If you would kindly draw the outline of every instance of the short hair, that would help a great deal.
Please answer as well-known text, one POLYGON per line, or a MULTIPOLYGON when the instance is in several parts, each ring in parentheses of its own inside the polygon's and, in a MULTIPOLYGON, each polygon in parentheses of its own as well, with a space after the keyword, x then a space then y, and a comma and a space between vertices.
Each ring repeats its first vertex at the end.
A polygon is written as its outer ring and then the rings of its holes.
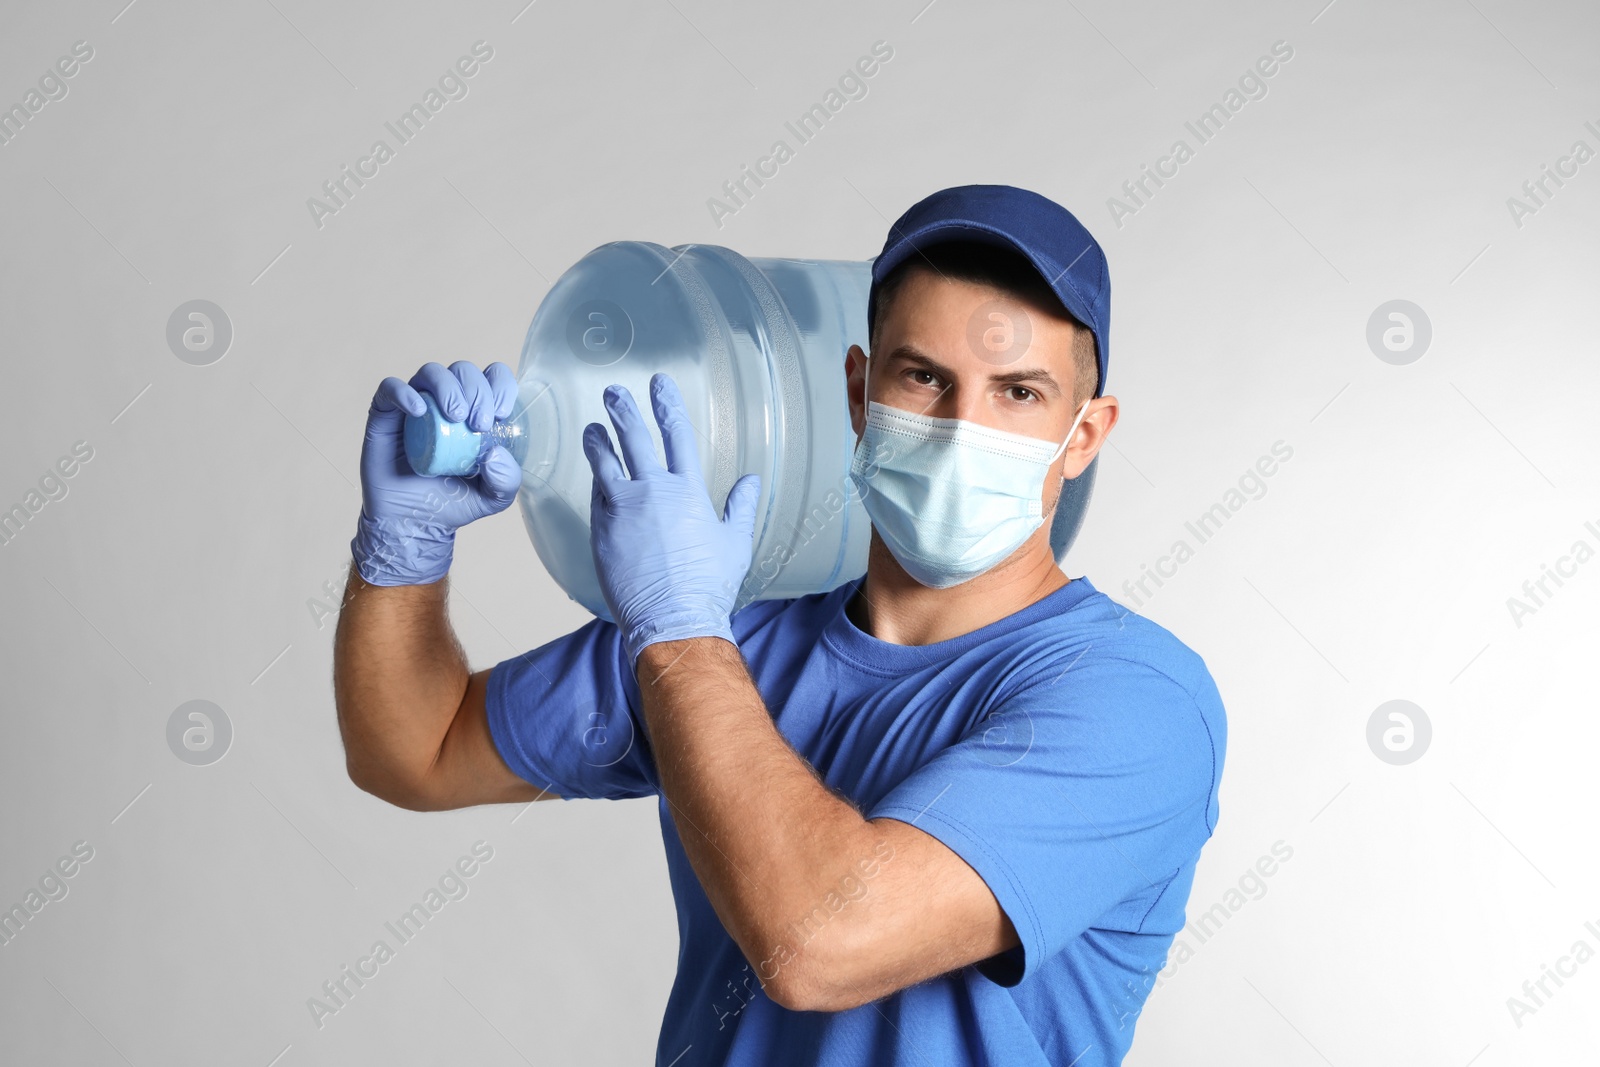
POLYGON ((894 267, 876 287, 872 320, 869 324, 869 348, 876 350, 878 325, 887 317, 887 310, 913 267, 921 267, 947 278, 990 286, 1013 298, 1032 303, 1077 324, 1071 354, 1074 378, 1072 386, 1074 409, 1098 392, 1099 376, 1094 333, 1066 308, 1039 272, 1025 256, 1011 248, 970 240, 952 239, 929 245, 894 267))

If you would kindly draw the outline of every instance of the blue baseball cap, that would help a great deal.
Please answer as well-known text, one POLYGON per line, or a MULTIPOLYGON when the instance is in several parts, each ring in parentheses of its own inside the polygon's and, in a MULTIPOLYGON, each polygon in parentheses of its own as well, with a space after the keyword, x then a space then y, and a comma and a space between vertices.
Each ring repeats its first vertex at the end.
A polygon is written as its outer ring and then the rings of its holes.
POLYGON ((869 324, 874 320, 877 289, 889 272, 924 249, 947 240, 969 240, 1010 248, 1026 256, 1072 316, 1087 327, 1094 337, 1099 379, 1094 397, 1103 395, 1107 376, 1110 291, 1108 265, 1100 244, 1066 208, 1037 193, 1006 185, 967 185, 940 190, 913 205, 891 227, 883 249, 873 263, 867 315, 869 324))

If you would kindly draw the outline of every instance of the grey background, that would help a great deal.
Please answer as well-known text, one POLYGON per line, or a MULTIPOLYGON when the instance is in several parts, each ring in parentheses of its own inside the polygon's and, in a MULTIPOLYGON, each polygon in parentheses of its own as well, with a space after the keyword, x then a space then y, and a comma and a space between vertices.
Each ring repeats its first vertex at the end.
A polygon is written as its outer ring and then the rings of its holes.
MULTIPOLYGON (((1591 162, 1518 228, 1505 201, 1600 121, 1594 5, 1477 0, 1166 4, 909 2, 764 6, 685 0, 414 5, 117 1, 3 7, 0 103, 13 103, 79 39, 95 56, 0 154, 0 300, 7 417, 0 424, 0 508, 15 504, 80 439, 95 456, 0 554, 6 737, 0 771, 0 904, 11 906, 79 839, 95 854, 0 956, 0 1060, 69 1064, 648 1063, 675 963, 675 933, 653 800, 408 814, 360 793, 346 780, 330 692, 332 624, 308 605, 342 584, 358 504, 357 463, 365 406, 379 379, 433 359, 512 360, 547 283, 594 245, 613 239, 723 243, 751 255, 868 258, 906 205, 946 184, 996 180, 1037 189, 1074 209, 1107 247, 1115 289, 1111 386, 1125 413, 1104 454, 1095 503, 1067 568, 1134 608, 1120 591, 1281 439, 1294 456, 1141 608, 1204 655, 1226 699, 1232 735, 1217 835, 1204 852, 1189 909, 1197 917, 1280 840, 1294 856, 1150 997, 1129 1064, 1498 1064, 1591 1061, 1599 1050, 1600 963, 1586 964, 1518 1027, 1505 1002, 1599 923, 1593 675, 1600 564, 1588 563, 1519 628, 1505 603, 1597 523, 1594 326, 1600 161, 1591 162), (305 1004, 480 838, 496 850, 469 888, 319 1030, 305 1004), (338 215, 316 228, 304 204, 480 38, 495 57, 338 215), (704 203, 881 38, 895 57, 747 206, 718 229, 704 203), (1280 39, 1295 57, 1134 216, 1115 226, 1105 204, 1280 39), (192 367, 166 347, 167 316, 196 298, 225 308, 235 335, 223 360, 192 367), (1395 367, 1367 347, 1368 316, 1394 298, 1423 307, 1434 335, 1423 359, 1395 367), (178 760, 165 740, 174 708, 203 698, 230 717, 232 748, 205 767, 178 760), (1433 743, 1420 760, 1391 766, 1367 748, 1368 717, 1396 698, 1426 711, 1433 743)), ((587 620, 544 574, 513 512, 463 531, 453 574, 452 619, 477 668, 543 643, 587 620)))

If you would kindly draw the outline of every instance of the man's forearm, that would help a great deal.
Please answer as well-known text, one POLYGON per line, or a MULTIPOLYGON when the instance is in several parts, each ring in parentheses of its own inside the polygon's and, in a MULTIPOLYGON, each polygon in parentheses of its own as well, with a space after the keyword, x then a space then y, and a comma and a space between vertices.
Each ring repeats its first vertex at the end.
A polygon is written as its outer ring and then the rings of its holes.
MULTIPOLYGON (((717 637, 650 644, 636 663, 644 714, 663 791, 687 855, 714 909, 747 958, 758 964, 783 948, 788 926, 808 915, 831 886, 873 854, 870 827, 855 808, 832 792, 778 732, 736 646, 717 637)), ((760 974, 764 982, 772 978, 777 965, 760 974)))
POLYGON ((366 582, 352 565, 337 626, 334 651, 334 692, 350 776, 360 787, 379 796, 396 797, 415 789, 427 772, 462 700, 470 674, 468 662, 449 624, 446 607, 448 577, 427 585, 375 586, 366 582))

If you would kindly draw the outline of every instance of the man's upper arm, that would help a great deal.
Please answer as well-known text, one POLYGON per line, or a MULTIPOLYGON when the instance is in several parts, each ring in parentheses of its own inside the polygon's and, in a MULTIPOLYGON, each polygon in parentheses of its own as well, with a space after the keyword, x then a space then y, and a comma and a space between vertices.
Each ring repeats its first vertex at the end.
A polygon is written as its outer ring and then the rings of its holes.
POLYGON ((555 793, 532 784, 513 772, 495 745, 487 720, 486 701, 490 670, 482 670, 471 675, 462 701, 447 731, 420 797, 419 807, 429 810, 442 810, 494 803, 518 803, 559 798, 555 793))
POLYGON ((658 782, 641 715, 638 687, 616 625, 596 618, 576 630, 471 676, 459 709, 445 737, 418 807, 445 809, 492 803, 522 803, 539 799, 617 799, 656 795, 658 782))
MULTIPOLYGON (((798 980, 797 1004, 804 1010, 839 1012, 882 998, 907 987, 994 956, 1020 943, 1012 923, 982 877, 938 838, 893 817, 868 820, 861 843, 845 856, 850 872, 835 881, 840 914, 830 935, 798 947, 808 956, 808 980, 798 980)), ((790 922, 789 930, 817 922, 815 913, 790 922)))
POLYGON ((488 674, 482 695, 488 739, 510 770, 525 782, 568 799, 622 799, 657 795, 659 783, 643 720, 638 685, 616 625, 596 618, 577 630, 495 666, 488 674))

